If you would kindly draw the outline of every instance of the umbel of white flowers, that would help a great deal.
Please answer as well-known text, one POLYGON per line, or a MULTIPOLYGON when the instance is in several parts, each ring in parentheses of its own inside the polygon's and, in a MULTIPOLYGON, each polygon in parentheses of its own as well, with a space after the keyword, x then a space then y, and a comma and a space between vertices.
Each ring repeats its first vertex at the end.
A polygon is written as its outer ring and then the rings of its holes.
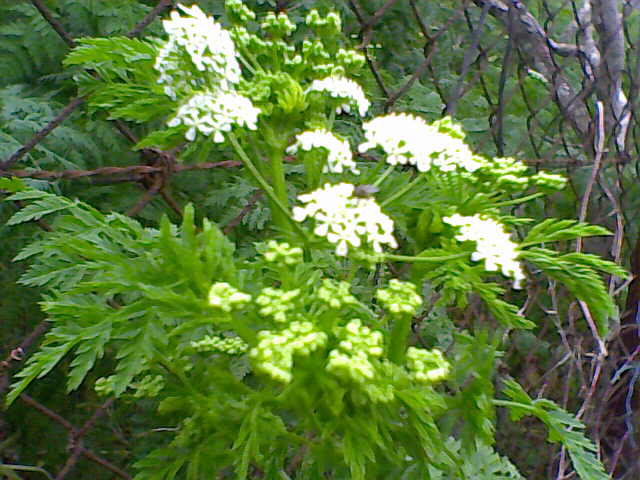
POLYGON ((345 140, 341 140, 332 133, 324 129, 315 129, 315 130, 303 132, 296 137, 296 142, 287 149, 287 153, 294 154, 300 150, 307 151, 315 149, 323 149, 327 151, 327 162, 322 172, 341 173, 346 169, 355 174, 359 174, 359 171, 354 160, 349 143, 345 140))
POLYGON ((340 256, 347 256, 349 246, 360 247, 363 243, 372 247, 375 252, 381 253, 383 243, 395 249, 397 244, 393 234, 393 221, 381 211, 374 199, 353 197, 354 185, 346 183, 341 183, 336 185, 325 184, 324 187, 307 194, 300 195, 298 199, 306 205, 302 207, 293 207, 293 218, 297 221, 301 222, 308 218, 312 218, 315 222, 314 234, 325 237, 330 242, 336 244, 336 254, 340 256))
POLYGON ((326 92, 332 97, 340 99, 346 99, 347 101, 339 105, 336 110, 336 113, 346 112, 351 114, 351 106, 355 105, 361 117, 364 116, 369 109, 370 103, 366 97, 361 87, 354 81, 339 75, 333 75, 320 80, 314 80, 306 92, 326 92))
POLYGON ((455 214, 449 217, 444 217, 443 221, 459 228, 460 232, 455 238, 460 241, 472 241, 476 243, 476 250, 471 257, 473 261, 485 260, 485 269, 489 271, 497 271, 499 266, 503 275, 514 278, 513 287, 517 289, 521 288, 525 277, 522 267, 517 260, 518 253, 517 244, 512 241, 504 226, 497 221, 481 215, 465 216, 455 214))
POLYGON ((214 142, 219 143, 224 141, 224 132, 229 132, 235 124, 255 131, 260 110, 254 107, 250 100, 235 91, 235 85, 240 81, 241 73, 234 44, 229 33, 225 30, 212 18, 203 13, 197 5, 190 7, 178 6, 187 16, 182 16, 176 11, 172 12, 169 20, 163 20, 163 26, 169 37, 156 58, 155 67, 159 74, 158 83, 163 84, 165 93, 174 100, 179 99, 184 102, 176 114, 168 123, 169 128, 181 125, 188 127, 185 136, 187 140, 193 141, 198 131, 207 136, 212 136, 214 142))
POLYGON ((443 171, 452 171, 459 167, 469 172, 473 172, 484 165, 475 157, 463 140, 439 131, 437 127, 426 123, 423 119, 412 115, 402 113, 378 117, 368 122, 363 125, 366 141, 358 147, 361 152, 380 146, 387 154, 386 161, 391 165, 403 165, 408 164, 416 167, 418 171, 425 172, 430 170, 433 165, 443 171))

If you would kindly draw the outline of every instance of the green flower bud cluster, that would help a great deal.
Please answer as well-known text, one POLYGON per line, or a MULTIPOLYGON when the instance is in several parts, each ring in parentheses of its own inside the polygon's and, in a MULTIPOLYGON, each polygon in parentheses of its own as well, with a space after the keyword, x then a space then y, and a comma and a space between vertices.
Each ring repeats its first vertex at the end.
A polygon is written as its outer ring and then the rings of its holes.
POLYGON ((222 310, 225 312, 230 312, 241 308, 251 300, 251 295, 241 292, 226 282, 218 282, 213 284, 209 292, 208 301, 211 306, 222 310))
POLYGON ((263 253, 265 260, 272 263, 283 263, 287 265, 294 265, 302 262, 303 258, 303 252, 301 248, 297 247, 291 247, 289 243, 285 242, 278 242, 274 240, 270 240, 267 244, 267 250, 263 253))
POLYGON ((340 16, 335 12, 331 12, 326 15, 321 16, 317 10, 313 8, 309 13, 305 19, 305 23, 309 26, 319 29, 325 30, 329 33, 340 33, 342 28, 340 16))
POLYGON ((267 43, 257 35, 249 32, 246 28, 238 26, 230 30, 231 37, 236 45, 237 46, 243 47, 254 53, 259 53, 265 50, 267 43))
POLYGON ((302 53, 304 58, 307 63, 316 64, 322 64, 331 60, 331 56, 327 51, 324 45, 321 41, 316 39, 312 40, 305 39, 302 44, 302 53))
POLYGON ((250 357, 254 360, 256 369, 268 374, 275 380, 285 383, 291 382, 292 376, 293 356, 298 355, 308 356, 312 352, 325 345, 327 341, 327 334, 316 330, 311 322, 292 322, 288 328, 276 333, 269 331, 262 331, 258 333, 259 344, 251 350, 250 357))
POLYGON ((422 303, 421 297, 417 294, 416 287, 413 283, 405 282, 395 279, 391 279, 388 288, 377 290, 376 296, 386 309, 393 314, 406 314, 414 316, 422 303))
POLYGON ((259 313, 264 316, 272 316, 276 322, 283 323, 287 321, 287 312, 294 309, 294 305, 292 301, 300 294, 300 290, 298 289, 287 291, 267 287, 261 291, 260 295, 256 299, 256 303, 260 306, 259 313))
POLYGON ((354 50, 347 50, 340 48, 336 55, 336 59, 337 63, 347 68, 359 69, 363 66, 366 60, 364 56, 358 52, 354 50))
POLYGON ((277 38, 291 35, 296 28, 295 24, 291 22, 289 18, 286 14, 281 12, 276 15, 274 12, 269 12, 262 22, 261 27, 264 31, 277 38))
POLYGON ((206 335, 202 340, 191 342, 191 346, 198 352, 207 352, 211 351, 223 353, 230 355, 236 355, 244 353, 249 349, 248 344, 238 337, 230 337, 210 336, 206 335))
POLYGON ((525 174, 528 168, 523 163, 512 158, 494 158, 491 161, 484 159, 485 166, 481 168, 481 172, 489 176, 489 182, 498 187, 504 187, 519 190, 526 188, 529 184, 529 178, 525 174))
POLYGON ((424 383, 433 383, 444 379, 448 374, 450 369, 450 365, 439 350, 435 349, 431 350, 427 350, 413 347, 408 347, 406 354, 407 368, 411 379, 417 382, 424 383))
POLYGON ((536 174, 532 176, 531 179, 535 184, 545 189, 554 190, 561 190, 565 187, 567 182, 567 178, 561 175, 557 174, 548 173, 544 171, 541 171, 536 174))
POLYGON ((114 391, 114 386, 115 375, 110 375, 112 376, 98 378, 95 383, 94 389, 97 394, 101 396, 106 396, 111 395, 114 391))
POLYGON ((339 329, 339 338, 342 338, 337 349, 333 349, 329 354, 326 369, 338 376, 363 384, 375 377, 375 369, 371 360, 381 357, 383 353, 382 343, 383 337, 381 332, 373 331, 367 327, 362 325, 360 319, 354 319, 344 327, 339 329))
POLYGON ((147 375, 140 380, 140 381, 132 383, 132 387, 135 389, 134 396, 136 398, 152 398, 158 395, 159 392, 163 389, 165 385, 163 377, 160 375, 151 376, 153 375, 147 375))
POLYGON ((256 16, 254 12, 246 6, 242 0, 226 0, 225 4, 225 8, 230 17, 240 23, 247 23, 251 20, 255 20, 256 16))
POLYGON ((337 281, 330 279, 323 279, 322 283, 317 292, 317 297, 330 307, 337 310, 346 305, 353 305, 358 303, 357 299, 350 293, 350 284, 343 281, 337 281))

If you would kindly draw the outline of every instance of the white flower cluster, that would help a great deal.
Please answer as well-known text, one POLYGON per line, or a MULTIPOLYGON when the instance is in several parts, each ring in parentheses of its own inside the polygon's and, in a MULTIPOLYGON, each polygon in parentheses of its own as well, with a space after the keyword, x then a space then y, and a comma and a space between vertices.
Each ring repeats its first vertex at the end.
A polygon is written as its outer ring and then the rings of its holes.
POLYGON ((423 383, 432 383, 444 379, 448 374, 450 369, 450 365, 439 350, 435 349, 429 351, 421 348, 409 347, 406 354, 407 367, 410 377, 414 380, 423 383))
POLYGON ((338 113, 344 112, 351 113, 351 106, 355 104, 361 117, 364 116, 369 109, 370 103, 367 99, 361 87, 354 81, 344 77, 336 75, 331 76, 320 80, 314 80, 306 92, 327 92, 331 97, 338 98, 346 98, 348 102, 341 104, 336 111, 338 113))
POLYGON ((360 320, 354 319, 347 324, 342 330, 344 336, 337 349, 331 350, 328 357, 327 370, 337 375, 354 381, 358 383, 363 383, 374 378, 375 370, 371 360, 378 358, 383 354, 382 342, 383 337, 381 332, 370 330, 367 326, 362 326, 360 320))
POLYGON ((418 309, 422 303, 421 297, 417 294, 415 285, 409 282, 405 282, 395 279, 391 279, 388 288, 376 290, 376 296, 388 311, 395 314, 407 314, 412 316, 416 314, 418 309))
POLYGON ((188 102, 180 107, 176 115, 167 125, 171 127, 182 124, 188 127, 185 138, 190 141, 194 140, 198 131, 208 136, 213 134, 213 142, 218 143, 225 141, 222 132, 231 131, 233 125, 245 126, 252 130, 256 130, 257 117, 261 110, 254 107, 249 99, 233 92, 221 92, 215 93, 204 92, 193 95, 188 102))
POLYGON ((174 100, 181 96, 189 95, 188 99, 168 123, 169 128, 181 125, 188 127, 184 138, 190 141, 194 140, 198 132, 213 137, 213 142, 220 143, 225 140, 223 133, 229 132, 235 124, 255 131, 259 109, 254 107, 250 100, 234 91, 241 78, 241 71, 237 59, 237 53, 231 35, 210 17, 204 14, 197 5, 190 7, 178 6, 187 16, 182 16, 176 11, 172 12, 169 20, 163 21, 163 25, 170 38, 161 49, 156 59, 155 67, 159 74, 158 83, 163 84, 165 93, 174 100), (194 69, 202 73, 194 74, 194 69))
POLYGON ((209 304, 213 307, 218 308, 226 312, 241 308, 251 300, 251 296, 238 290, 226 282, 216 282, 210 289, 208 299, 209 304))
POLYGON ((326 237, 329 242, 337 244, 336 254, 340 256, 346 256, 349 244, 353 247, 360 247, 362 243, 371 244, 375 252, 381 253, 383 244, 396 248, 397 244, 393 234, 393 221, 382 212, 374 200, 370 198, 353 197, 354 185, 346 183, 342 183, 335 185, 325 184, 323 188, 298 196, 299 200, 307 206, 293 208, 293 218, 297 221, 301 222, 308 218, 313 218, 316 224, 314 234, 326 237))
POLYGON ((226 91, 240 81, 240 67, 236 59, 237 55, 234 44, 229 33, 225 30, 213 18, 209 17, 196 5, 189 7, 178 5, 179 9, 183 11, 187 16, 182 16, 176 11, 171 11, 170 20, 163 20, 163 27, 169 35, 169 39, 160 51, 156 59, 155 68, 161 74, 158 83, 164 84, 166 94, 175 100, 177 95, 176 88, 189 88, 196 85, 198 81, 190 75, 190 65, 185 65, 185 61, 190 61, 198 71, 212 74, 210 79, 216 82, 218 87, 226 91))
POLYGON ((299 289, 287 291, 267 287, 262 290, 260 294, 256 299, 256 303, 260 306, 259 313, 264 316, 272 316, 276 322, 283 323, 287 321, 287 312, 293 309, 294 307, 292 300, 296 298, 300 293, 299 289))
POLYGON ((324 303, 335 309, 339 309, 346 305, 354 305, 358 303, 357 299, 350 293, 350 283, 343 281, 338 281, 330 279, 323 279, 322 284, 317 291, 317 297, 324 303))
POLYGON ((206 335, 202 340, 197 341, 193 341, 189 344, 198 352, 206 352, 211 351, 224 353, 230 355, 235 355, 243 353, 247 351, 249 347, 248 344, 238 337, 230 337, 210 336, 206 335))
POLYGON ((292 378, 293 355, 307 355, 325 345, 327 341, 327 335, 314 329, 311 322, 292 322, 287 329, 277 333, 269 331, 262 331, 258 333, 259 344, 250 351, 250 356, 254 360, 256 369, 262 371, 278 381, 286 383, 290 382, 292 378))
POLYGON ((263 253, 265 260, 272 263, 283 263, 287 265, 294 265, 300 263, 303 258, 303 250, 299 247, 292 247, 286 242, 278 242, 274 240, 270 240, 267 244, 267 250, 263 253))
POLYGON ((427 124, 422 118, 402 113, 396 113, 373 119, 363 125, 366 141, 359 146, 359 151, 363 152, 379 146, 387 153, 387 162, 391 165, 403 165, 408 164, 416 167, 419 172, 427 172, 434 165, 442 171, 451 171, 459 167, 469 172, 473 172, 484 165, 472 153, 462 139, 455 138, 445 133, 440 132, 437 127, 427 124))
POLYGON ((346 140, 342 140, 338 138, 332 133, 324 129, 310 130, 297 135, 295 143, 287 149, 287 153, 294 154, 300 150, 309 151, 315 148, 321 148, 327 150, 328 154, 327 159, 327 163, 322 172, 338 173, 342 173, 345 168, 356 174, 360 174, 353 159, 350 146, 346 140))
POLYGON ((443 220, 449 224, 460 228, 460 233, 455 238, 460 241, 472 241, 476 243, 476 250, 472 255, 472 261, 479 261, 484 259, 486 271, 497 271, 499 266, 503 275, 514 278, 513 288, 520 289, 525 278, 522 267, 517 260, 518 253, 517 249, 518 245, 511 240, 503 225, 492 219, 477 214, 473 216, 462 216, 457 213, 450 217, 444 217, 443 220))

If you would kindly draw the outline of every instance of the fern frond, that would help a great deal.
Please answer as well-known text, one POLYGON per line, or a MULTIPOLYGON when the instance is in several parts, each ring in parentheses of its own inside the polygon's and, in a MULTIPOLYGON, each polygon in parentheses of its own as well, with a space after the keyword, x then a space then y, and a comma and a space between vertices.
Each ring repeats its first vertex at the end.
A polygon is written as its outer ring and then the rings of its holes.
POLYGON ((606 472, 603 465, 597 457, 598 447, 586 437, 583 432, 585 427, 583 423, 553 402, 547 399, 532 399, 516 381, 506 379, 503 392, 509 397, 511 401, 494 401, 498 405, 506 406, 509 410, 512 419, 517 420, 527 415, 536 417, 548 427, 548 440, 553 443, 561 443, 567 450, 577 474, 583 480, 610 480, 610 476, 606 472))

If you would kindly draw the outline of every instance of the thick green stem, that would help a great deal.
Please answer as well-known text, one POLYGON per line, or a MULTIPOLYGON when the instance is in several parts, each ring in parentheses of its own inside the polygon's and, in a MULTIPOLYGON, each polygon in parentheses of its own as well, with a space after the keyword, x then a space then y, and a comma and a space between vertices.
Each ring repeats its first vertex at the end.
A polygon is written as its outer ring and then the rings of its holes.
POLYGON ((265 192, 270 200, 274 211, 280 211, 300 237, 305 245, 308 245, 308 239, 306 234, 295 220, 291 216, 288 208, 285 203, 281 202, 274 190, 263 177, 239 143, 236 137, 230 132, 228 137, 234 149, 247 169, 256 181, 265 192))
POLYGON ((405 357, 407 344, 407 340, 411 327, 411 317, 407 315, 396 316, 391 332, 391 336, 389 346, 389 356, 390 360, 397 364, 403 364, 405 357))
POLYGON ((286 207, 286 211, 276 208, 272 208, 274 222, 279 229, 286 233, 291 232, 291 225, 290 221, 291 215, 288 209, 288 195, 287 191, 282 153, 274 149, 270 153, 271 175, 273 190, 278 202, 286 207))

